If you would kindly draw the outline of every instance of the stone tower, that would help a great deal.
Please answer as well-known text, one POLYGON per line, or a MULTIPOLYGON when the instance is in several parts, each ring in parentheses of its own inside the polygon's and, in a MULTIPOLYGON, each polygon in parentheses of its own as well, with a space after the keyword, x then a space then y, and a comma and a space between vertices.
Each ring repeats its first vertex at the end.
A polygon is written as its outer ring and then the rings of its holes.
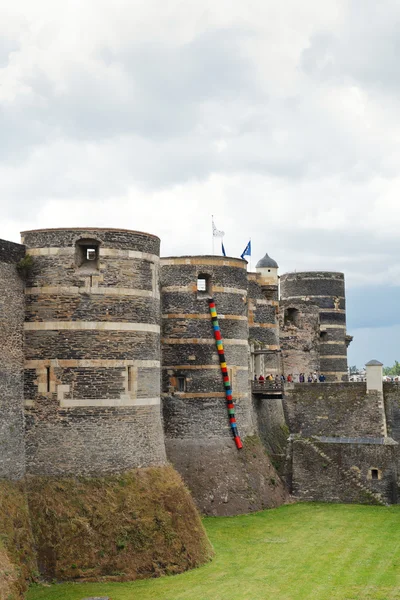
POLYGON ((345 287, 344 274, 335 272, 301 272, 282 275, 280 281, 282 319, 281 342, 284 351, 284 336, 285 330, 289 330, 287 352, 289 360, 291 353, 303 352, 304 362, 303 369, 299 362, 298 368, 306 372, 310 370, 318 370, 323 373, 328 381, 346 381, 348 377, 347 370, 347 349, 345 287))
POLYGON ((271 467, 259 443, 251 454, 251 460, 247 459, 246 438, 255 434, 250 388, 247 303, 248 285, 246 262, 240 259, 211 256, 192 256, 161 259, 162 330, 162 379, 164 426, 168 458, 182 475, 202 511, 208 514, 234 514, 272 505, 267 482, 271 467), (245 442, 245 449, 238 451, 232 438, 227 411, 224 388, 209 310, 208 300, 212 297, 215 301, 236 408, 236 416, 239 433, 245 442))
POLYGON ((1 350, 0 373, 0 478, 17 479, 23 477, 25 470, 23 396, 23 338, 24 304, 23 282, 17 270, 17 265, 26 253, 23 246, 2 240, 0 240, 0 344, 1 350))
POLYGON ((280 356, 278 311, 279 307, 278 268, 277 262, 267 254, 256 264, 256 273, 248 273, 249 284, 248 301, 249 338, 251 351, 252 375, 263 375, 280 373, 280 356))
POLYGON ((159 239, 153 235, 125 230, 87 228, 83 229, 52 229, 23 232, 22 240, 33 260, 33 266, 26 284, 25 349, 25 398, 27 427, 26 440, 27 468, 28 473, 53 475, 76 474, 96 475, 126 470, 134 467, 164 464, 166 459, 160 412, 160 339, 158 270, 159 266, 159 239))

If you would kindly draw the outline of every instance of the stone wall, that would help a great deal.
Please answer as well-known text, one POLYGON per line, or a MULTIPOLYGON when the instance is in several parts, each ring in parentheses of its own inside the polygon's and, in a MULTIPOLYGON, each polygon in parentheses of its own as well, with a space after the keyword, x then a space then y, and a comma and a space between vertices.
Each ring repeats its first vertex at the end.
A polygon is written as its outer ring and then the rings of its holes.
POLYGON ((138 467, 165 464, 165 451, 160 411, 160 350, 159 239, 152 235, 122 230, 89 229, 24 231, 23 239, 34 261, 26 284, 25 353, 25 398, 27 429, 26 438, 27 468, 29 473, 54 475, 73 474, 97 475, 138 467), (93 260, 88 259, 88 252, 93 254, 93 260))
POLYGON ((293 445, 293 496, 304 501, 314 501, 367 504, 376 504, 381 502, 393 504, 397 502, 397 489, 395 461, 397 446, 374 443, 327 443, 315 442, 311 445, 301 440, 294 440, 293 445), (377 471, 377 479, 372 479, 372 469, 377 471))
POLYGON ((320 324, 319 309, 314 303, 296 300, 282 300, 280 304, 279 327, 282 365, 282 370, 285 375, 297 376, 301 373, 305 374, 305 377, 312 373, 320 371, 320 324), (288 309, 296 311, 296 318, 292 320, 285 318, 288 309))
POLYGON ((26 255, 24 246, 0 240, 0 344, 1 350, 0 373, 0 478, 19 479, 24 475, 25 467, 23 408, 23 335, 24 305, 23 282, 17 271, 16 264, 26 255))
POLYGON ((260 274, 252 273, 248 273, 248 313, 249 341, 252 354, 251 374, 259 376, 260 374, 267 375, 270 373, 274 375, 280 372, 280 353, 279 334, 278 311, 279 304, 275 290, 276 286, 270 286, 262 285, 262 279, 260 274))
POLYGON ((384 417, 378 392, 366 394, 366 383, 344 383, 338 384, 332 383, 314 384, 297 384, 286 387, 284 402, 289 429, 292 434, 300 434, 305 437, 314 436, 379 437, 383 436, 384 417))
POLYGON ((253 395, 253 405, 259 436, 274 464, 280 474, 282 474, 286 457, 287 445, 289 433, 285 418, 282 399, 280 398, 266 398, 259 395, 253 395))
POLYGON ((319 368, 329 381, 347 381, 346 307, 345 300, 345 283, 343 273, 329 272, 306 272, 302 273, 289 273, 281 276, 281 300, 296 302, 309 302, 318 307, 320 323, 319 368))

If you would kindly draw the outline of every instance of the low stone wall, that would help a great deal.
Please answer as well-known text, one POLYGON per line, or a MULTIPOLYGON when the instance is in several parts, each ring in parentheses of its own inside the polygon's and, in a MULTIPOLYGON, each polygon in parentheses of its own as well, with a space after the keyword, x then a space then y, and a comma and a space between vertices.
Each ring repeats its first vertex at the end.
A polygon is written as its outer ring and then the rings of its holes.
POLYGON ((314 435, 320 436, 329 435, 356 437, 380 437, 383 433, 383 412, 379 405, 380 399, 377 393, 366 393, 366 383, 316 383, 314 384, 295 384, 285 388, 284 404, 288 425, 291 433, 300 434, 306 437, 314 435))
POLYGON ((343 503, 377 504, 377 499, 373 494, 379 494, 384 502, 392 504, 397 502, 397 486, 395 469, 397 446, 376 444, 338 443, 324 443, 313 441, 313 445, 320 450, 321 454, 315 450, 313 446, 302 440, 293 440, 293 451, 292 492, 295 497, 304 501, 338 502, 343 503), (373 480, 371 476, 371 469, 376 469, 379 479, 373 480))

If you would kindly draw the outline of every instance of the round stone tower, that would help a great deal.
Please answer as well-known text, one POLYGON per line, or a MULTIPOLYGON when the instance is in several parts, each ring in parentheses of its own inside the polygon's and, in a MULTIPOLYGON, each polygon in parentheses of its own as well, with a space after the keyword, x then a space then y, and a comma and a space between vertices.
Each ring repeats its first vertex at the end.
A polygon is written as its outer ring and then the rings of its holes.
POLYGON ((270 479, 270 466, 257 439, 249 460, 246 439, 255 434, 249 380, 249 357, 247 303, 248 284, 246 262, 240 259, 211 256, 192 256, 161 259, 162 331, 162 379, 164 426, 166 440, 167 456, 184 478, 202 511, 209 514, 233 514, 258 509, 271 504, 271 495, 265 480, 270 479), (208 301, 214 299, 224 346, 225 356, 235 404, 237 427, 246 447, 238 451, 232 437, 225 398, 225 389, 215 342, 208 301))
MULTIPOLYGON (((284 327, 288 325, 298 330, 299 344, 305 345, 301 330, 307 328, 307 314, 310 313, 314 324, 310 328, 315 328, 315 320, 311 307, 315 305, 317 317, 319 314, 319 331, 308 334, 312 346, 318 345, 319 371, 325 375, 328 381, 346 381, 348 377, 347 366, 345 282, 343 273, 333 272, 303 272, 301 273, 290 273, 280 276, 280 290, 282 303, 285 313, 282 317, 284 327), (306 305, 307 310, 303 309, 306 305)), ((316 348, 307 348, 308 352, 315 352, 316 348)))
POLYGON ((158 270, 159 266, 159 238, 148 234, 125 230, 89 229, 54 229, 30 231, 22 233, 22 241, 34 262, 26 284, 25 350, 25 397, 27 432, 26 438, 27 472, 52 475, 77 474, 96 475, 127 470, 134 467, 164 464, 166 459, 160 412, 160 339, 158 270))

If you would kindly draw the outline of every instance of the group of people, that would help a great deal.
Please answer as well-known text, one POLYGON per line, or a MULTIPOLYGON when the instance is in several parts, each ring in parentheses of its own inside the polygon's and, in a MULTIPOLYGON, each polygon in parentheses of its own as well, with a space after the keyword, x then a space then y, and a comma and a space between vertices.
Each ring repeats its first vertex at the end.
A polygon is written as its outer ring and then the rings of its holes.
POLYGON ((322 383, 326 381, 326 376, 321 373, 317 373, 315 370, 313 373, 309 373, 307 377, 305 373, 300 373, 299 375, 295 374, 296 375, 290 374, 288 375, 287 380, 288 382, 297 383, 315 383, 319 382, 322 383))
POLYGON ((254 381, 262 384, 266 381, 269 385, 273 384, 277 387, 278 385, 282 383, 283 384, 285 380, 283 373, 280 377, 277 373, 274 377, 271 373, 264 377, 261 373, 259 377, 258 378, 256 374, 254 376, 254 381))
POLYGON ((295 374, 288 374, 286 379, 285 374, 278 375, 277 373, 274 377, 271 373, 264 377, 261 373, 257 378, 257 374, 254 375, 254 381, 260 383, 269 382, 267 383, 283 384, 287 381, 289 383, 315 383, 319 382, 322 383, 326 381, 326 377, 321 373, 314 372, 307 375, 306 377, 305 373, 295 374))

